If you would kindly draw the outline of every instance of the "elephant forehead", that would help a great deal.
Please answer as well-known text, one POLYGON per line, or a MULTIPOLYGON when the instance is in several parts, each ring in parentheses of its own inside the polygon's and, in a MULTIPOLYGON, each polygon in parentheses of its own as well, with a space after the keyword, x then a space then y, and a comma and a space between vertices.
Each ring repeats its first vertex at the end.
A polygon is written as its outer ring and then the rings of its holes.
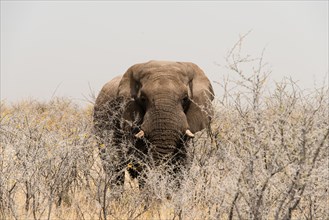
POLYGON ((141 77, 141 82, 144 83, 152 82, 157 81, 164 83, 168 82, 169 81, 175 81, 179 83, 182 83, 188 80, 185 73, 179 69, 172 68, 168 69, 161 69, 156 68, 145 72, 143 77, 141 77))
POLYGON ((153 77, 146 81, 143 86, 144 91, 147 92, 151 93, 166 92, 183 93, 187 89, 185 85, 179 80, 176 79, 178 78, 167 76, 163 76, 161 77, 153 77))

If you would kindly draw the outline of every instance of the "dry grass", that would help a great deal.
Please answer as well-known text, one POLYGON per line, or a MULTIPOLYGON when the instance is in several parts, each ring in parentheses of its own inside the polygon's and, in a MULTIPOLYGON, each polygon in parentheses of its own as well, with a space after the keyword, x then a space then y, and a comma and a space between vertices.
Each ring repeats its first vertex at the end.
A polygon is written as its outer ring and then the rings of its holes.
POLYGON ((127 181, 123 193, 120 188, 109 188, 110 177, 103 172, 102 165, 98 155, 98 148, 92 133, 92 106, 80 107, 68 99, 54 99, 48 102, 28 100, 13 104, 1 102, 0 135, 0 219, 328 219, 329 178, 328 161, 329 138, 328 109, 328 91, 326 87, 307 92, 300 90, 293 81, 288 80, 278 83, 273 91, 268 90, 264 85, 269 72, 264 70, 262 59, 252 59, 235 54, 241 45, 237 44, 227 56, 228 70, 241 78, 232 82, 223 80, 223 95, 217 97, 214 103, 215 115, 210 132, 199 132, 188 150, 189 166, 182 170, 181 187, 177 188, 170 175, 164 173, 160 170, 151 169, 147 172, 146 187, 140 190, 133 181, 127 181), (240 63, 254 65, 253 71, 248 77, 240 69, 240 63))
POLYGON ((11 105, 1 103, 0 200, 0 219, 103 219, 122 219, 166 219, 177 218, 182 219, 256 218, 264 219, 283 218, 290 219, 297 215, 299 219, 324 219, 328 217, 328 112, 328 92, 320 89, 306 97, 294 90, 282 89, 290 83, 279 84, 272 96, 263 99, 261 108, 255 109, 238 106, 236 101, 226 105, 217 100, 215 117, 210 135, 200 132, 189 149, 190 169, 183 170, 183 179, 181 188, 176 190, 169 175, 160 177, 161 170, 149 170, 146 189, 138 190, 135 184, 126 183, 126 190, 122 195, 114 189, 109 189, 105 186, 110 181, 102 169, 95 140, 91 134, 91 107, 81 108, 66 99, 56 99, 46 103, 30 100, 11 105))

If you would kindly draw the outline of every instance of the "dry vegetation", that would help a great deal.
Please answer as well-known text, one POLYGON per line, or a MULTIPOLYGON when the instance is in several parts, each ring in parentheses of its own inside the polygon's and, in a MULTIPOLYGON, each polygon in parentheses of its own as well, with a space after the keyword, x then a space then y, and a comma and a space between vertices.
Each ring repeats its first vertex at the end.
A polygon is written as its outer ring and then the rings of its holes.
POLYGON ((281 81, 271 92, 265 85, 268 73, 262 59, 252 59, 248 56, 242 56, 240 50, 242 38, 227 55, 227 70, 238 77, 234 81, 226 80, 216 86, 221 86, 223 92, 215 101, 215 115, 210 132, 199 132, 188 150, 189 162, 188 168, 182 170, 181 187, 177 188, 170 175, 164 173, 159 169, 148 169, 145 189, 138 189, 133 181, 128 182, 123 193, 119 188, 108 188, 111 176, 104 173, 98 154, 98 147, 92 133, 92 106, 80 107, 67 99, 54 99, 48 102, 29 100, 13 104, 1 103, 0 133, 1 137, 0 158, 0 219, 328 219, 329 178, 328 159, 329 140, 328 109, 328 91, 326 87, 307 92, 300 89, 290 80, 281 81), (241 68, 250 73, 244 75, 241 68))

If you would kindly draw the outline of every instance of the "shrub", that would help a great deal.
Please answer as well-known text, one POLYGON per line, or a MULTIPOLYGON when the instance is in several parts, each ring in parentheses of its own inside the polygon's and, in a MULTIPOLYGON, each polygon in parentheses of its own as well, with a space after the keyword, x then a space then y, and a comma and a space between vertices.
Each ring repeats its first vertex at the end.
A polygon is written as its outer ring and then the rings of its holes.
MULTIPOLYGON (((104 173, 98 153, 98 147, 92 133, 92 106, 82 107, 65 98, 56 98, 47 102, 28 100, 12 104, 1 102, 0 190, 0 219, 7 219, 127 219, 247 219, 325 219, 329 217, 328 204, 329 173, 328 166, 329 129, 328 124, 328 90, 326 86, 312 91, 303 91, 291 80, 284 80, 278 83, 272 91, 265 86, 269 73, 263 61, 263 53, 259 59, 242 56, 240 50, 243 36, 227 55, 227 70, 236 77, 233 82, 227 78, 220 83, 223 93, 217 97, 214 103, 215 113, 210 130, 197 133, 188 150, 188 168, 182 168, 181 184, 179 188, 168 171, 147 167, 145 188, 139 189, 135 180, 126 181, 123 193, 121 188, 109 187, 112 177, 104 173), (241 69, 249 65, 250 74, 245 74, 241 69)), ((126 179, 130 178, 126 171, 126 179)))

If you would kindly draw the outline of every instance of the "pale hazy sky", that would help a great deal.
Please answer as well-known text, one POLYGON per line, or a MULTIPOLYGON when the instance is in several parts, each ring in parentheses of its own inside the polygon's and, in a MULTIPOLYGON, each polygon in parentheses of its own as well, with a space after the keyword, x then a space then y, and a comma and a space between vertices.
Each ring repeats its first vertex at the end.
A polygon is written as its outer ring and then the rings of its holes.
MULTIPOLYGON (((195 62, 203 69, 212 81, 220 81, 227 71, 214 63, 225 64, 224 57, 240 35, 252 30, 245 43, 245 51, 257 57, 266 46, 265 59, 272 68, 271 80, 279 81, 282 77, 290 77, 299 82, 302 87, 308 88, 313 87, 314 82, 321 84, 328 71, 328 1, 234 1, 184 2, 116 1, 1 1, 1 98, 11 102, 30 97, 43 100, 49 100, 56 89, 56 96, 66 96, 78 101, 89 95, 89 85, 97 94, 104 83, 116 75, 124 73, 131 65, 153 59, 187 61, 195 62)), ((216 93, 220 93, 221 89, 214 85, 216 93)))

